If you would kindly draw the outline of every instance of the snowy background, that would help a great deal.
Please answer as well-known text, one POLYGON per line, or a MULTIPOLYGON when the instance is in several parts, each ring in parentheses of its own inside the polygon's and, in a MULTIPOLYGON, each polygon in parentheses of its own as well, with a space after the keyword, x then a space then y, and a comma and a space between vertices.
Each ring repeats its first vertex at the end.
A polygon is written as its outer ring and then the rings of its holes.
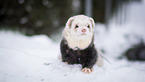
POLYGON ((143 11, 145 8, 145 0, 141 3, 135 3, 129 4, 130 6, 128 8, 129 15, 127 19, 127 22, 121 25, 116 24, 115 22, 115 18, 114 18, 110 21, 109 26, 110 27, 107 31, 104 24, 96 23, 95 36, 95 44, 97 48, 104 51, 103 55, 111 62, 104 61, 104 67, 99 68, 96 64, 94 67, 94 71, 90 74, 85 74, 81 72, 81 66, 79 65, 68 65, 64 63, 58 58, 60 54, 59 49, 59 42, 55 42, 45 35, 26 36, 16 31, 17 32, 1 30, 0 33, 0 82, 145 82, 145 62, 136 61, 132 62, 129 61, 125 58, 118 60, 120 59, 116 59, 123 54, 125 50, 129 48, 133 45, 139 43, 141 38, 145 43, 145 34, 144 36, 145 28, 145 11, 143 11))

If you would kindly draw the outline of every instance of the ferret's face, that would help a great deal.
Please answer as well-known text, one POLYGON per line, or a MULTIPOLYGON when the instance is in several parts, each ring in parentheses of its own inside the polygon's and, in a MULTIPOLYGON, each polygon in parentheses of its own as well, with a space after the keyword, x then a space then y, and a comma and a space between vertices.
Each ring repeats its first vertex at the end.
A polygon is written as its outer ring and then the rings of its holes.
POLYGON ((93 19, 87 16, 83 15, 75 15, 77 16, 70 17, 67 22, 63 32, 63 36, 66 40, 69 47, 73 49, 77 48, 76 47, 80 49, 85 49, 90 45, 93 40, 94 30, 95 24, 93 19))
POLYGON ((83 36, 88 35, 93 32, 93 30, 92 25, 90 20, 82 18, 83 19, 79 18, 81 19, 77 18, 73 20, 70 28, 70 33, 76 36, 83 36))
POLYGON ((91 17, 83 16, 77 16, 75 17, 69 19, 71 20, 68 20, 69 26, 69 30, 71 35, 74 36, 80 36, 83 37, 81 36, 85 37, 93 34, 94 28, 94 23, 93 19, 89 18, 91 17))

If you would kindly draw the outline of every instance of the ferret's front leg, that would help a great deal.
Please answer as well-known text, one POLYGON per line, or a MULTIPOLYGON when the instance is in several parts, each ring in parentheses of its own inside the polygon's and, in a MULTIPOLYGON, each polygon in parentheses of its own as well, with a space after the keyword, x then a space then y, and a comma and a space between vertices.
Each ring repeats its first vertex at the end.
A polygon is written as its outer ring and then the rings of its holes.
POLYGON ((93 72, 93 67, 96 62, 97 59, 95 58, 91 58, 93 59, 89 59, 85 60, 85 61, 82 65, 82 72, 89 74, 89 73, 93 72))

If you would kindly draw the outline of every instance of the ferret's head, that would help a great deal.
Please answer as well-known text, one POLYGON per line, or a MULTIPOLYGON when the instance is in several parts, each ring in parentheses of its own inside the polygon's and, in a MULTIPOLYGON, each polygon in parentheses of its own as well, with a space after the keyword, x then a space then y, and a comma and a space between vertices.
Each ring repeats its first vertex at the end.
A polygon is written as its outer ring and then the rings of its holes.
POLYGON ((87 16, 83 15, 78 15, 76 16, 70 17, 67 22, 66 25, 65 30, 68 32, 70 32, 68 33, 72 36, 81 37, 79 38, 83 37, 87 37, 93 34, 94 30, 94 24, 95 26, 94 22, 95 21, 91 18, 87 16))
POLYGON ((73 49, 77 48, 76 47, 80 49, 84 49, 88 47, 91 43, 93 41, 94 29, 95 26, 94 21, 93 19, 87 16, 83 15, 78 15, 76 16, 70 17, 67 22, 63 32, 63 36, 67 41, 69 47, 73 49))

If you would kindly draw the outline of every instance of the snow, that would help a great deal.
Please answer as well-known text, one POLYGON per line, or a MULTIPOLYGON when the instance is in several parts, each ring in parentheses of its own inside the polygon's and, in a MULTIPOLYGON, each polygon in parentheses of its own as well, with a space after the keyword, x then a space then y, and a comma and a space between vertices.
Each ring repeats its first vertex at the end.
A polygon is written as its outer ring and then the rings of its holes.
MULTIPOLYGON (((105 50, 106 54, 104 55, 108 55, 115 58, 119 57, 122 53, 133 45, 138 43, 142 41, 145 43, 145 25, 144 20, 145 22, 145 15, 144 17, 145 11, 143 11, 145 7, 145 0, 141 0, 143 1, 140 3, 131 3, 128 5, 127 16, 128 16, 126 22, 121 25, 120 24, 116 24, 116 20, 117 21, 115 17, 113 17, 108 26, 109 28, 110 29, 106 29, 106 26, 103 24, 97 23, 96 26, 95 31, 96 35, 95 37, 96 41, 95 42, 97 46, 100 49, 105 50)), ((125 17, 124 15, 123 17, 125 17)))
POLYGON ((97 23, 99 24, 96 24, 95 34, 96 32, 95 39, 95 43, 99 49, 103 50, 107 53, 104 55, 108 55, 115 58, 119 57, 120 55, 121 54, 129 48, 135 44, 137 44, 141 42, 141 41, 145 42, 145 38, 144 33, 145 29, 142 25, 142 27, 138 27, 137 25, 133 24, 125 25, 125 24, 121 26, 119 25, 114 25, 112 24, 108 30, 105 29, 105 25, 101 24, 97 23))
MULTIPOLYGON (((126 22, 128 23, 122 25, 118 25, 114 24, 113 19, 111 23, 108 30, 105 29, 105 25, 97 23, 96 25, 95 32, 95 43, 96 47, 105 51, 103 54, 111 63, 104 61, 104 67, 99 67, 96 65, 93 67, 94 71, 90 74, 84 74, 81 70, 81 65, 68 65, 62 62, 59 58, 60 53, 59 49, 59 45, 58 41, 57 43, 53 42, 50 38, 45 35, 26 36, 18 32, 7 31, 3 30, 0 31, 0 82, 145 82, 145 62, 136 61, 132 62, 131 62, 126 59, 125 58, 120 60, 115 58, 118 58, 126 49, 130 47, 134 44, 139 43, 141 38, 145 43, 144 30, 145 30, 144 26, 144 23, 133 21, 132 20, 138 20, 140 19, 135 19, 139 16, 130 13, 130 21, 126 22), (132 19, 132 16, 134 16, 134 19, 132 19)), ((144 11, 140 11, 140 9, 139 9, 128 11, 131 13, 136 12, 140 13, 144 13, 144 11)), ((134 4, 129 7, 134 8, 137 4, 134 5, 134 4)), ((140 5, 142 7, 135 7, 138 8, 145 8, 140 5)), ((144 0, 143 4, 144 6, 145 2, 144 0)), ((142 19, 144 15, 140 15, 143 16, 142 19)))
POLYGON ((105 61, 105 64, 103 68, 101 68, 96 65, 94 67, 94 71, 90 74, 85 74, 81 72, 81 65, 68 65, 62 62, 61 61, 58 57, 59 57, 59 43, 55 43, 45 35, 40 35, 28 37, 21 34, 17 32, 5 31, 0 31, 0 59, 0 82, 59 82, 72 82, 76 81, 76 82, 80 81, 87 82, 97 82, 95 81, 102 82, 131 82, 141 82, 145 81, 144 76, 145 78, 145 69, 144 71, 145 66, 145 62, 130 62, 126 60, 115 60, 114 58, 108 57, 108 58, 111 62, 111 64, 105 61))

